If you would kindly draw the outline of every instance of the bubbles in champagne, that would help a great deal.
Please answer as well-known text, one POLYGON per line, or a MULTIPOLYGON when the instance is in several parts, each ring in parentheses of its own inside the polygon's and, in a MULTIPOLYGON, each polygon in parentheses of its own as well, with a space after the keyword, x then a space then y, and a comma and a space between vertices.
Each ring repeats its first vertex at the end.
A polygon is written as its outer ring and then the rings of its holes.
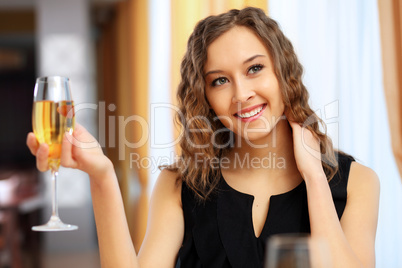
POLYGON ((54 169, 58 169, 60 164, 61 146, 64 133, 68 132, 72 133, 75 121, 74 106, 73 101, 64 101, 56 102, 44 100, 45 101, 35 101, 33 107, 33 129, 39 143, 45 143, 49 145, 49 166, 54 169))

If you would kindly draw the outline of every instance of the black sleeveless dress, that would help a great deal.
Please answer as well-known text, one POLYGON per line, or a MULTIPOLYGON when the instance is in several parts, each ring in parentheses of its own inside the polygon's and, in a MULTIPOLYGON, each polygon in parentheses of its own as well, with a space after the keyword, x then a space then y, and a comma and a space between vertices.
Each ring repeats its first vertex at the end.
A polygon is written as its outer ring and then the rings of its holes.
MULTIPOLYGON (((222 177, 216 193, 205 203, 199 202, 184 182, 182 186, 182 199, 185 227, 183 244, 179 252, 176 267, 190 268, 239 267, 263 267, 265 247, 267 240, 271 235, 283 233, 310 233, 310 227, 307 200, 306 186, 304 181, 295 188, 288 192, 270 197, 269 209, 265 224, 259 237, 255 236, 252 219, 252 208, 254 196, 239 192, 231 188, 222 177)), ((346 206, 348 177, 351 163, 354 159, 343 154, 338 154, 339 170, 329 183, 338 217, 340 219, 346 206)))

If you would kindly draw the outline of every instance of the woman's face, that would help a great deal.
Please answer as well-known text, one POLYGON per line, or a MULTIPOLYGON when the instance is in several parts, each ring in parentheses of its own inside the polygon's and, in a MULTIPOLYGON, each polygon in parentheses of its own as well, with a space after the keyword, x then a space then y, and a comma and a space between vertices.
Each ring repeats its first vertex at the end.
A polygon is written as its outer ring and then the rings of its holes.
POLYGON ((220 36, 208 47, 206 64, 204 68, 205 86, 206 97, 211 107, 225 127, 249 141, 258 140, 267 136, 275 126, 283 114, 285 109, 281 93, 268 50, 254 32, 245 27, 237 26, 220 36))

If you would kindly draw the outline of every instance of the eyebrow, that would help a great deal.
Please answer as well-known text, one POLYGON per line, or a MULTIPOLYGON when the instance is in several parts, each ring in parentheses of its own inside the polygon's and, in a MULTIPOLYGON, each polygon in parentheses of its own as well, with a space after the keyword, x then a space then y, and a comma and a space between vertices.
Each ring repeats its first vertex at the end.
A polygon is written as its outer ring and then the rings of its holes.
MULTIPOLYGON (((255 55, 247 59, 242 63, 245 64, 252 61, 257 58, 260 57, 267 57, 264 55, 256 54, 258 55, 255 55)), ((210 74, 219 73, 223 71, 221 70, 213 70, 208 72, 203 76, 206 77, 210 74)))

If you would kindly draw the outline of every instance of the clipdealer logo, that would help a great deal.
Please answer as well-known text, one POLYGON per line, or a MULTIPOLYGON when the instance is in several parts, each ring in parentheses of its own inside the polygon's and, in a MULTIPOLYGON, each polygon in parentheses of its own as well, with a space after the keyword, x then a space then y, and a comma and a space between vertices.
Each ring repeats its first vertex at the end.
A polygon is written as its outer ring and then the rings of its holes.
MULTIPOLYGON (((117 107, 112 103, 106 106, 105 102, 101 101, 99 104, 89 103, 82 103, 75 105, 75 115, 82 112, 97 111, 98 119, 98 141, 77 141, 73 136, 69 135, 70 142, 82 148, 92 148, 97 147, 118 148, 118 152, 119 160, 124 161, 128 154, 130 162, 130 166, 134 167, 152 168, 156 166, 168 164, 181 160, 174 154, 156 160, 151 157, 142 157, 137 153, 131 153, 127 154, 127 149, 135 149, 144 146, 150 141, 149 147, 157 149, 172 148, 178 144, 181 138, 191 139, 187 134, 193 132, 208 131, 212 132, 212 129, 194 129, 189 127, 191 120, 176 139, 166 142, 157 142, 152 134, 156 132, 158 121, 157 112, 171 113, 173 123, 173 114, 177 113, 181 116, 179 108, 169 103, 155 103, 150 105, 150 116, 149 120, 138 115, 131 115, 127 117, 120 115, 110 115, 106 116, 106 109, 110 112, 115 112, 117 107), (130 123, 135 125, 142 130, 138 140, 134 142, 128 140, 126 134, 126 129, 130 123)), ((339 143, 339 101, 336 100, 315 111, 316 115, 322 119, 326 126, 320 125, 321 131, 326 133, 329 128, 331 138, 335 148, 337 148, 339 143)), ((246 155, 240 159, 240 156, 235 157, 234 164, 240 167, 250 167, 257 166, 264 167, 285 168, 284 158, 274 153, 270 153, 272 154, 260 159, 256 159, 246 155)), ((229 144, 217 144, 216 139, 216 135, 225 131, 230 133, 230 138, 233 139, 233 133, 227 128, 216 130, 211 136, 211 141, 205 144, 196 144, 190 140, 187 141, 195 148, 204 148, 208 146, 214 146, 221 148, 229 144)), ((271 122, 262 117, 266 127, 262 129, 250 129, 246 122, 243 134, 247 137, 251 133, 266 131, 271 129, 271 124, 280 120, 286 120, 285 115, 278 118, 271 118, 271 122)), ((263 148, 269 146, 275 148, 277 145, 277 137, 276 128, 272 128, 273 134, 270 143, 262 145, 254 144, 247 139, 243 140, 255 148, 263 148)), ((206 162, 214 166, 216 162, 224 166, 228 159, 207 159, 207 161, 201 160, 201 156, 198 156, 197 162, 206 162)), ((318 152, 308 146, 302 138, 304 148, 314 156, 318 157, 322 157, 321 152, 318 152)), ((311 116, 302 124, 304 132, 306 126, 310 125, 318 121, 315 116, 311 116)), ((211 125, 208 118, 200 116, 196 119, 205 121, 207 126, 211 125)), ((217 117, 212 120, 227 120, 233 124, 228 118, 221 117, 217 117)), ((241 141, 237 141, 237 146, 241 145, 241 141)))

